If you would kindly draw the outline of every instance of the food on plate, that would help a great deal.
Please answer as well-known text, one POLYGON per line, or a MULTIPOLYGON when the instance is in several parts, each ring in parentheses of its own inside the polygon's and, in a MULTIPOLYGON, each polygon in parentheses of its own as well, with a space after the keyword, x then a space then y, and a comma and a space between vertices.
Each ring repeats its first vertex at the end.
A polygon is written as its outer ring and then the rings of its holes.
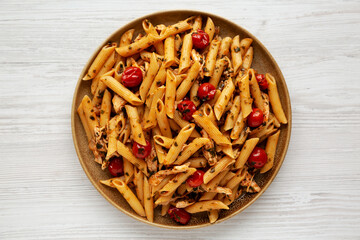
POLYGON ((110 42, 101 49, 83 78, 84 81, 92 81, 91 88, 92 97, 85 95, 77 110, 89 143, 89 149, 93 152, 95 161, 100 164, 102 171, 108 171, 111 177, 100 181, 105 185, 117 189, 135 212, 149 221, 154 222, 154 208, 160 207, 162 216, 166 215, 179 224, 187 224, 191 219, 191 215, 200 212, 207 212, 211 224, 218 219, 220 211, 227 211, 233 202, 246 194, 255 194, 262 189, 256 182, 256 175, 268 172, 273 167, 281 125, 288 123, 280 101, 275 78, 269 73, 259 73, 251 67, 256 50, 252 46, 252 39, 244 36, 223 36, 210 17, 193 16, 169 26, 159 23, 155 25, 145 19, 142 24, 144 32, 134 35, 135 29, 127 30, 117 42, 110 42))

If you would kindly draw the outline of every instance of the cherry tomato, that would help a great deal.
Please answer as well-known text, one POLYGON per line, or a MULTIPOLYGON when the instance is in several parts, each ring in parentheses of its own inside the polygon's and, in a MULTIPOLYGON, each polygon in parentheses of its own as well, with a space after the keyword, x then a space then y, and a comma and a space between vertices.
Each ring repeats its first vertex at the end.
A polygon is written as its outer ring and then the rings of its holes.
POLYGON ((205 32, 199 29, 198 31, 192 34, 192 38, 193 46, 198 49, 203 49, 209 45, 209 35, 205 32))
POLYGON ((117 157, 111 159, 109 165, 108 164, 108 169, 111 175, 115 177, 117 177, 123 175, 124 171, 123 166, 123 160, 121 158, 117 157))
POLYGON ((133 144, 132 150, 133 150, 134 155, 138 158, 144 159, 145 158, 150 154, 151 150, 151 146, 149 141, 147 139, 146 141, 146 146, 140 144, 134 141, 133 144))
POLYGON ((208 83, 204 83, 202 84, 201 84, 198 90, 198 98, 203 101, 207 101, 213 99, 215 97, 216 89, 212 84, 208 83))
POLYGON ((170 217, 171 218, 177 222, 182 224, 184 225, 188 223, 191 217, 190 213, 187 212, 183 209, 178 208, 171 206, 169 207, 168 213, 170 217))
POLYGON ((182 117, 183 119, 188 121, 192 119, 193 119, 192 114, 196 111, 196 107, 194 103, 190 100, 184 100, 177 105, 178 110, 182 113, 182 117))
POLYGON ((266 164, 267 160, 267 156, 266 151, 259 147, 255 147, 251 154, 250 155, 248 161, 248 163, 251 167, 258 168, 256 169, 261 168, 266 164))
POLYGON ((196 171, 196 172, 187 179, 187 181, 186 181, 189 186, 194 188, 200 186, 203 182, 203 177, 205 173, 203 171, 199 170, 196 171))
POLYGON ((249 115, 247 120, 248 126, 255 128, 256 127, 260 126, 263 122, 263 113, 260 109, 256 108, 254 108, 252 112, 249 115))
POLYGON ((121 81, 125 87, 135 87, 137 86, 142 82, 143 78, 142 72, 140 68, 136 67, 129 67, 125 69, 122 75, 121 81))
POLYGON ((268 89, 268 83, 266 79, 265 78, 264 74, 256 74, 256 79, 259 85, 260 89, 264 91, 264 90, 268 89))

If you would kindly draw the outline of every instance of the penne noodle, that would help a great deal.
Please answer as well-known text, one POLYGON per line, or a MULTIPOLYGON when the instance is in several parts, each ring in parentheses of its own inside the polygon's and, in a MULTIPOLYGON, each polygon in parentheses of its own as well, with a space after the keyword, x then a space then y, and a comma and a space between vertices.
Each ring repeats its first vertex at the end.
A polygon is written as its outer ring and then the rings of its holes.
POLYGON ((94 108, 89 97, 86 95, 85 95, 82 100, 81 104, 82 104, 83 111, 87 122, 87 125, 93 137, 95 136, 95 134, 94 130, 99 124, 96 116, 94 110, 94 108))
POLYGON ((154 95, 158 88, 162 86, 165 83, 166 79, 166 70, 164 62, 163 62, 156 75, 152 83, 149 91, 146 98, 146 102, 145 102, 148 107, 150 107, 152 102, 152 99, 154 95))
POLYGON ((154 220, 154 203, 153 198, 151 195, 151 189, 148 180, 146 176, 144 176, 144 181, 143 179, 144 185, 144 206, 147 219, 151 222, 155 221, 154 220))
POLYGON ((100 50, 100 51, 89 68, 87 73, 83 78, 82 80, 90 80, 94 78, 98 73, 105 63, 106 61, 114 51, 117 44, 115 43, 110 43, 106 45, 100 50))
MULTIPOLYGON (((191 123, 183 119, 182 118, 179 112, 177 111, 175 111, 174 118, 175 119, 173 119, 176 124, 180 127, 180 130, 186 126, 190 124, 191 123)), ((201 137, 201 135, 194 129, 195 130, 191 133, 190 137, 195 138, 201 137)), ((172 128, 173 130, 176 128, 172 128)), ((175 127, 174 125, 173 127, 175 127)))
POLYGON ((179 33, 183 32, 192 28, 191 24, 190 26, 190 21, 194 18, 192 17, 189 18, 167 27, 166 28, 161 36, 161 39, 164 39, 172 35, 175 35, 179 33))
POLYGON ((208 104, 213 107, 220 96, 221 95, 221 91, 218 89, 217 88, 215 95, 213 99, 208 101, 208 104))
POLYGON ((197 202, 192 205, 185 208, 185 212, 186 211, 192 214, 195 213, 207 211, 219 209, 229 209, 229 207, 227 206, 222 202, 218 200, 209 200, 207 201, 197 202))
POLYGON ((125 158, 123 158, 123 165, 124 171, 125 183, 127 184, 131 181, 132 181, 134 174, 134 167, 130 161, 129 161, 125 158))
POLYGON ((164 44, 165 52, 164 56, 165 66, 167 68, 174 64, 175 62, 175 37, 176 36, 172 35, 165 39, 164 44))
POLYGON ((215 39, 211 41, 207 55, 205 61, 205 65, 203 69, 204 73, 204 75, 209 77, 212 76, 215 68, 216 59, 220 45, 220 41, 219 41, 215 39))
POLYGON ((120 176, 122 177, 117 177, 105 180, 100 180, 99 182, 103 184, 112 188, 116 188, 114 184, 113 183, 114 180, 120 180, 124 181, 125 180, 124 176, 120 176))
POLYGON ((187 160, 196 152, 202 147, 206 144, 207 144, 211 141, 207 138, 195 138, 190 144, 184 148, 179 156, 173 164, 176 165, 180 165, 184 163, 187 160))
POLYGON ((204 32, 206 32, 209 36, 209 41, 211 42, 213 39, 215 32, 215 26, 211 18, 209 17, 208 16, 206 24, 204 28, 204 32))
POLYGON ((141 99, 143 101, 145 101, 147 95, 154 79, 159 69, 159 64, 157 59, 155 53, 152 53, 151 55, 149 68, 147 72, 146 73, 139 90, 141 99))
POLYGON ((131 150, 122 143, 123 142, 117 141, 117 151, 121 156, 129 161, 136 167, 139 169, 147 176, 149 175, 147 169, 147 165, 145 161, 141 159, 136 158, 133 154, 131 150))
POLYGON ((195 168, 190 168, 185 172, 183 173, 179 173, 173 178, 159 191, 161 196, 171 196, 173 192, 175 192, 178 187, 185 181, 187 180, 187 178, 191 176, 196 170, 195 168))
POLYGON ((183 99, 186 95, 195 81, 198 75, 201 68, 201 64, 197 61, 195 61, 193 65, 191 67, 186 78, 183 80, 177 90, 176 95, 176 100, 179 101, 183 99))
POLYGON ((214 106, 214 112, 217 120, 220 120, 221 117, 225 111, 225 108, 234 92, 235 88, 235 86, 231 78, 230 78, 226 80, 224 89, 222 91, 214 106))
MULTIPOLYGON (((166 154, 165 150, 158 144, 154 141, 154 145, 159 164, 163 164, 166 154)), ((161 134, 160 130, 157 125, 156 127, 152 129, 152 135, 155 136, 161 134)), ((161 169, 161 167, 158 168, 161 169)))
MULTIPOLYGON (((91 92, 94 96, 96 91, 96 90, 98 86, 100 78, 101 77, 105 74, 111 70, 115 63, 116 62, 115 51, 112 52, 112 53, 101 68, 96 76, 93 78, 91 86, 91 92)), ((104 90, 103 88, 102 91, 104 90)))
POLYGON ((144 206, 144 175, 138 168, 134 168, 134 177, 133 181, 135 185, 135 189, 137 196, 137 197, 142 205, 144 206))
POLYGON ((240 96, 236 96, 233 101, 233 103, 229 113, 227 115, 223 128, 226 131, 231 130, 234 126, 240 112, 241 107, 240 96))
POLYGON ((238 35, 234 37, 232 41, 231 50, 232 64, 234 71, 235 75, 237 74, 240 69, 240 68, 242 64, 242 58, 240 48, 240 39, 239 35, 238 35))
POLYGON ((162 86, 156 90, 152 99, 150 110, 148 115, 145 121, 144 127, 143 127, 145 130, 153 128, 157 125, 156 114, 157 101, 163 97, 165 91, 165 87, 163 86, 162 86))
POLYGON ((165 110, 168 117, 172 119, 173 118, 174 118, 175 107, 175 103, 176 85, 176 78, 172 71, 168 70, 167 69, 166 82, 165 102, 165 110))
POLYGON ((119 134, 119 126, 118 124, 120 119, 119 115, 117 115, 114 117, 109 121, 107 133, 108 135, 108 137, 107 154, 105 159, 108 160, 112 157, 115 156, 119 156, 117 152, 117 138, 119 134))
POLYGON ((272 167, 274 163, 274 159, 276 151, 276 149, 280 133, 280 131, 279 129, 276 133, 269 137, 268 136, 267 143, 265 149, 265 151, 267 155, 267 161, 265 165, 261 168, 260 173, 264 173, 270 170, 272 167))
POLYGON ((169 149, 171 147, 175 140, 174 139, 159 135, 154 135, 153 140, 154 138, 155 143, 165 148, 169 149))
POLYGON ((209 83, 213 85, 216 89, 217 87, 223 72, 225 68, 226 62, 227 61, 223 58, 216 60, 214 71, 209 81, 209 83))
MULTIPOLYGON (((220 181, 229 173, 229 169, 226 169, 224 170, 215 177, 209 182, 205 185, 206 187, 206 191, 210 192, 216 188, 216 187, 220 185, 220 181)), ((211 199, 206 199, 209 200, 211 199)))
POLYGON ((191 158, 187 160, 184 164, 189 163, 190 163, 189 167, 198 168, 203 168, 207 166, 207 160, 203 157, 194 157, 196 158, 191 158))
POLYGON ((260 89, 258 83, 256 79, 256 75, 254 69, 251 69, 248 71, 249 75, 250 93, 254 100, 254 104, 257 108, 261 109, 262 112, 265 112, 264 103, 264 101, 261 90, 260 89), (251 79, 250 77, 251 75, 251 79))
POLYGON ((245 126, 246 118, 243 117, 243 113, 241 112, 240 112, 235 122, 235 124, 231 132, 230 137, 233 140, 238 139, 240 136, 245 126))
MULTIPOLYGON (((107 88, 106 84, 101 81, 98 82, 97 87, 94 93, 94 96, 92 100, 92 103, 94 107, 98 107, 101 104, 104 93, 106 88, 107 88)), ((108 72, 102 75, 101 77, 109 76, 113 76, 115 70, 113 69, 108 72)))
POLYGON ((214 125, 208 117, 200 113, 201 114, 194 114, 193 117, 195 121, 199 126, 203 128, 210 137, 212 139, 219 145, 231 145, 231 143, 219 130, 216 125, 214 125))
POLYGON ((110 118, 112 104, 111 103, 111 93, 106 89, 104 93, 100 110, 100 127, 105 127, 108 122, 110 118))
POLYGON ((250 46, 253 41, 251 38, 245 38, 241 40, 240 45, 241 56, 243 57, 248 50, 250 46))
POLYGON ((242 65, 244 69, 250 69, 251 67, 252 62, 253 58, 253 47, 250 47, 245 54, 243 61, 243 64, 242 65))
POLYGON ((159 61, 164 61, 164 57, 154 52, 150 52, 143 50, 145 51, 140 52, 140 56, 142 60, 143 59, 146 62, 151 62, 152 55, 156 55, 155 56, 158 62, 159 61))
POLYGON ((211 223, 215 223, 219 216, 219 210, 215 209, 214 210, 210 210, 208 214, 210 224, 211 223))
POLYGON ((143 37, 137 41, 130 44, 126 46, 119 47, 115 49, 118 54, 123 57, 128 57, 138 53, 149 47, 155 43, 161 40, 159 36, 157 35, 152 34, 148 34, 144 37, 143 37))
POLYGON ((239 169, 243 167, 248 159, 251 153, 255 147, 258 142, 259 142, 259 138, 253 138, 248 140, 247 140, 243 146, 239 156, 236 160, 235 167, 235 169, 239 169))
POLYGON ((182 44, 182 40, 179 34, 176 34, 175 37, 175 56, 178 56, 180 53, 182 44))
POLYGON ((217 121, 213 110, 211 106, 209 105, 211 104, 205 103, 202 108, 201 111, 204 115, 208 117, 215 126, 217 125, 217 121))
POLYGON ((154 196, 155 194, 156 193, 166 185, 174 176, 175 175, 169 175, 165 177, 158 185, 152 186, 152 194, 150 195, 154 196))
POLYGON ((226 57, 224 56, 230 57, 230 47, 232 43, 232 38, 228 37, 225 37, 225 38, 221 40, 221 42, 218 54, 219 58, 221 58, 226 57))
POLYGON ((164 165, 169 165, 173 163, 176 159, 181 151, 183 146, 187 140, 190 136, 195 127, 195 124, 190 124, 182 128, 171 147, 164 161, 164 165))
POLYGON ((116 181, 112 181, 115 186, 134 211, 139 215, 143 217, 146 215, 144 209, 142 205, 135 195, 131 190, 126 184, 124 181, 120 180, 114 180, 116 181))
POLYGON ((145 137, 141 126, 137 108, 129 105, 125 105, 126 112, 128 117, 130 121, 130 123, 132 135, 133 140, 141 145, 146 146, 147 144, 145 140, 145 137))
POLYGON ((165 216, 167 214, 170 207, 170 204, 164 204, 163 206, 162 204, 161 212, 161 216, 165 216))
POLYGON ((276 80, 275 79, 271 74, 267 73, 265 76, 269 86, 268 87, 268 92, 271 106, 275 116, 280 123, 287 124, 287 119, 284 113, 280 100, 277 88, 276 80))
POLYGON ((227 167, 232 164, 235 163, 235 160, 227 156, 226 156, 221 159, 213 166, 208 170, 205 173, 203 178, 204 180, 204 184, 206 184, 212 180, 215 177, 222 171, 227 167))
POLYGON ((143 102, 133 93, 128 89, 125 87, 115 79, 113 77, 107 76, 100 79, 103 82, 111 89, 121 97, 131 104, 137 106, 137 105, 141 105, 143 102))
POLYGON ((182 46, 181 51, 181 56, 179 66, 179 73, 185 73, 189 68, 191 64, 191 58, 190 60, 191 52, 191 51, 193 47, 192 39, 192 35, 190 34, 186 34, 184 37, 182 46))
POLYGON ((244 118, 246 118, 252 111, 252 100, 250 96, 249 81, 249 75, 247 72, 241 79, 237 79, 237 81, 239 85, 240 92, 241 110, 244 118))
POLYGON ((202 26, 202 18, 201 16, 197 16, 194 20, 194 22, 192 28, 192 32, 196 32, 199 28, 200 30, 202 26))
POLYGON ((197 95, 198 94, 198 90, 200 85, 199 81, 196 80, 190 89, 190 94, 189 92, 190 98, 190 100, 194 103, 196 107, 200 105, 201 104, 200 100, 197 95))
POLYGON ((162 135, 169 138, 172 138, 171 128, 170 127, 167 116, 166 117, 165 107, 163 101, 160 99, 158 99, 156 105, 156 116, 158 125, 162 135))
POLYGON ((89 142, 92 139, 93 135, 93 134, 88 125, 86 117, 83 110, 82 103, 80 103, 79 108, 78 106, 77 112, 79 116, 84 129, 89 142))

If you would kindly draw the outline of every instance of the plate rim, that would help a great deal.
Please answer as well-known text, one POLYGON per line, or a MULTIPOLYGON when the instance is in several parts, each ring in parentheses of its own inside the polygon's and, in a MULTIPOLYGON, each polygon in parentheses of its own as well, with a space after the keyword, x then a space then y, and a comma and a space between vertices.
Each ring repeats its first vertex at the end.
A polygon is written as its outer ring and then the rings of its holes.
POLYGON ((195 229, 214 225, 225 221, 239 214, 253 204, 269 187, 278 173, 285 159, 288 149, 290 141, 292 126, 292 114, 291 101, 286 81, 280 68, 272 55, 259 39, 242 26, 227 19, 221 16, 203 11, 195 10, 182 9, 178 10, 171 10, 157 11, 137 18, 120 27, 110 34, 94 52, 90 57, 84 66, 79 77, 74 91, 71 109, 71 125, 72 137, 76 153, 81 166, 87 177, 98 192, 110 203, 119 210, 129 216, 143 223, 153 226, 169 229, 183 230, 188 229, 195 229), (280 78, 284 85, 285 89, 285 98, 289 101, 288 124, 288 133, 285 140, 284 149, 274 172, 272 175, 262 188, 249 202, 239 209, 228 215, 218 220, 214 223, 209 222, 196 225, 167 225, 153 222, 149 222, 146 218, 142 218, 136 214, 125 211, 113 201, 97 186, 97 182, 91 177, 89 172, 85 167, 85 163, 81 157, 79 148, 77 143, 78 139, 75 133, 75 125, 76 107, 75 105, 80 86, 82 79, 91 63, 95 58, 102 47, 120 31, 123 29, 127 29, 131 25, 146 18, 149 18, 155 15, 177 13, 182 12, 186 14, 189 14, 213 17, 221 19, 221 21, 235 25, 260 45, 260 47, 264 50, 271 60, 275 67, 275 71, 279 73, 280 78))

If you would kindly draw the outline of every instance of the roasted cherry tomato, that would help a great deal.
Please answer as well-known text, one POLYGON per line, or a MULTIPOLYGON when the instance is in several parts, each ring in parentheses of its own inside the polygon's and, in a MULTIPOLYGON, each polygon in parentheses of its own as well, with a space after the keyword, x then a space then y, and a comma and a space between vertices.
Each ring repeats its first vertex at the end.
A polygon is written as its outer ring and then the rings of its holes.
POLYGON ((129 67, 125 69, 122 75, 121 81, 125 87, 134 87, 138 86, 142 82, 143 78, 142 72, 140 68, 136 67, 129 67))
POLYGON ((261 90, 266 91, 264 90, 268 89, 268 83, 266 79, 265 78, 264 74, 256 74, 256 79, 258 83, 261 90))
POLYGON ((134 155, 138 158, 144 159, 145 158, 150 154, 151 150, 151 146, 149 141, 147 139, 146 141, 146 146, 140 144, 134 141, 133 144, 132 150, 133 150, 134 155))
POLYGON ((168 213, 170 217, 171 218, 177 222, 182 224, 184 225, 188 223, 191 217, 190 213, 187 212, 183 209, 178 208, 171 206, 169 207, 168 213))
POLYGON ((263 113, 260 109, 256 108, 254 108, 252 112, 249 115, 247 121, 249 127, 253 127, 254 128, 260 126, 263 122, 263 113))
POLYGON ((259 147, 255 147, 250 156, 248 160, 248 164, 250 165, 250 167, 258 168, 256 169, 261 168, 266 164, 267 160, 267 156, 266 151, 259 147))
POLYGON ((108 169, 112 176, 117 177, 123 175, 124 171, 123 166, 123 160, 121 158, 117 157, 116 157, 112 159, 111 158, 109 165, 108 164, 108 169))
POLYGON ((199 170, 196 171, 196 172, 187 179, 187 181, 186 181, 189 186, 194 188, 200 186, 203 182, 203 177, 205 173, 203 171, 199 170))
POLYGON ((193 46, 198 49, 203 49, 209 45, 209 35, 205 32, 199 29, 198 28, 197 32, 196 32, 192 34, 192 38, 193 46))
POLYGON ((204 83, 200 85, 198 91, 198 98, 203 101, 207 101, 213 99, 215 97, 216 89, 212 84, 208 83, 204 83))
POLYGON ((177 105, 178 110, 182 113, 182 117, 183 119, 188 121, 194 118, 192 116, 195 111, 196 111, 196 107, 194 103, 190 100, 184 100, 177 105))

